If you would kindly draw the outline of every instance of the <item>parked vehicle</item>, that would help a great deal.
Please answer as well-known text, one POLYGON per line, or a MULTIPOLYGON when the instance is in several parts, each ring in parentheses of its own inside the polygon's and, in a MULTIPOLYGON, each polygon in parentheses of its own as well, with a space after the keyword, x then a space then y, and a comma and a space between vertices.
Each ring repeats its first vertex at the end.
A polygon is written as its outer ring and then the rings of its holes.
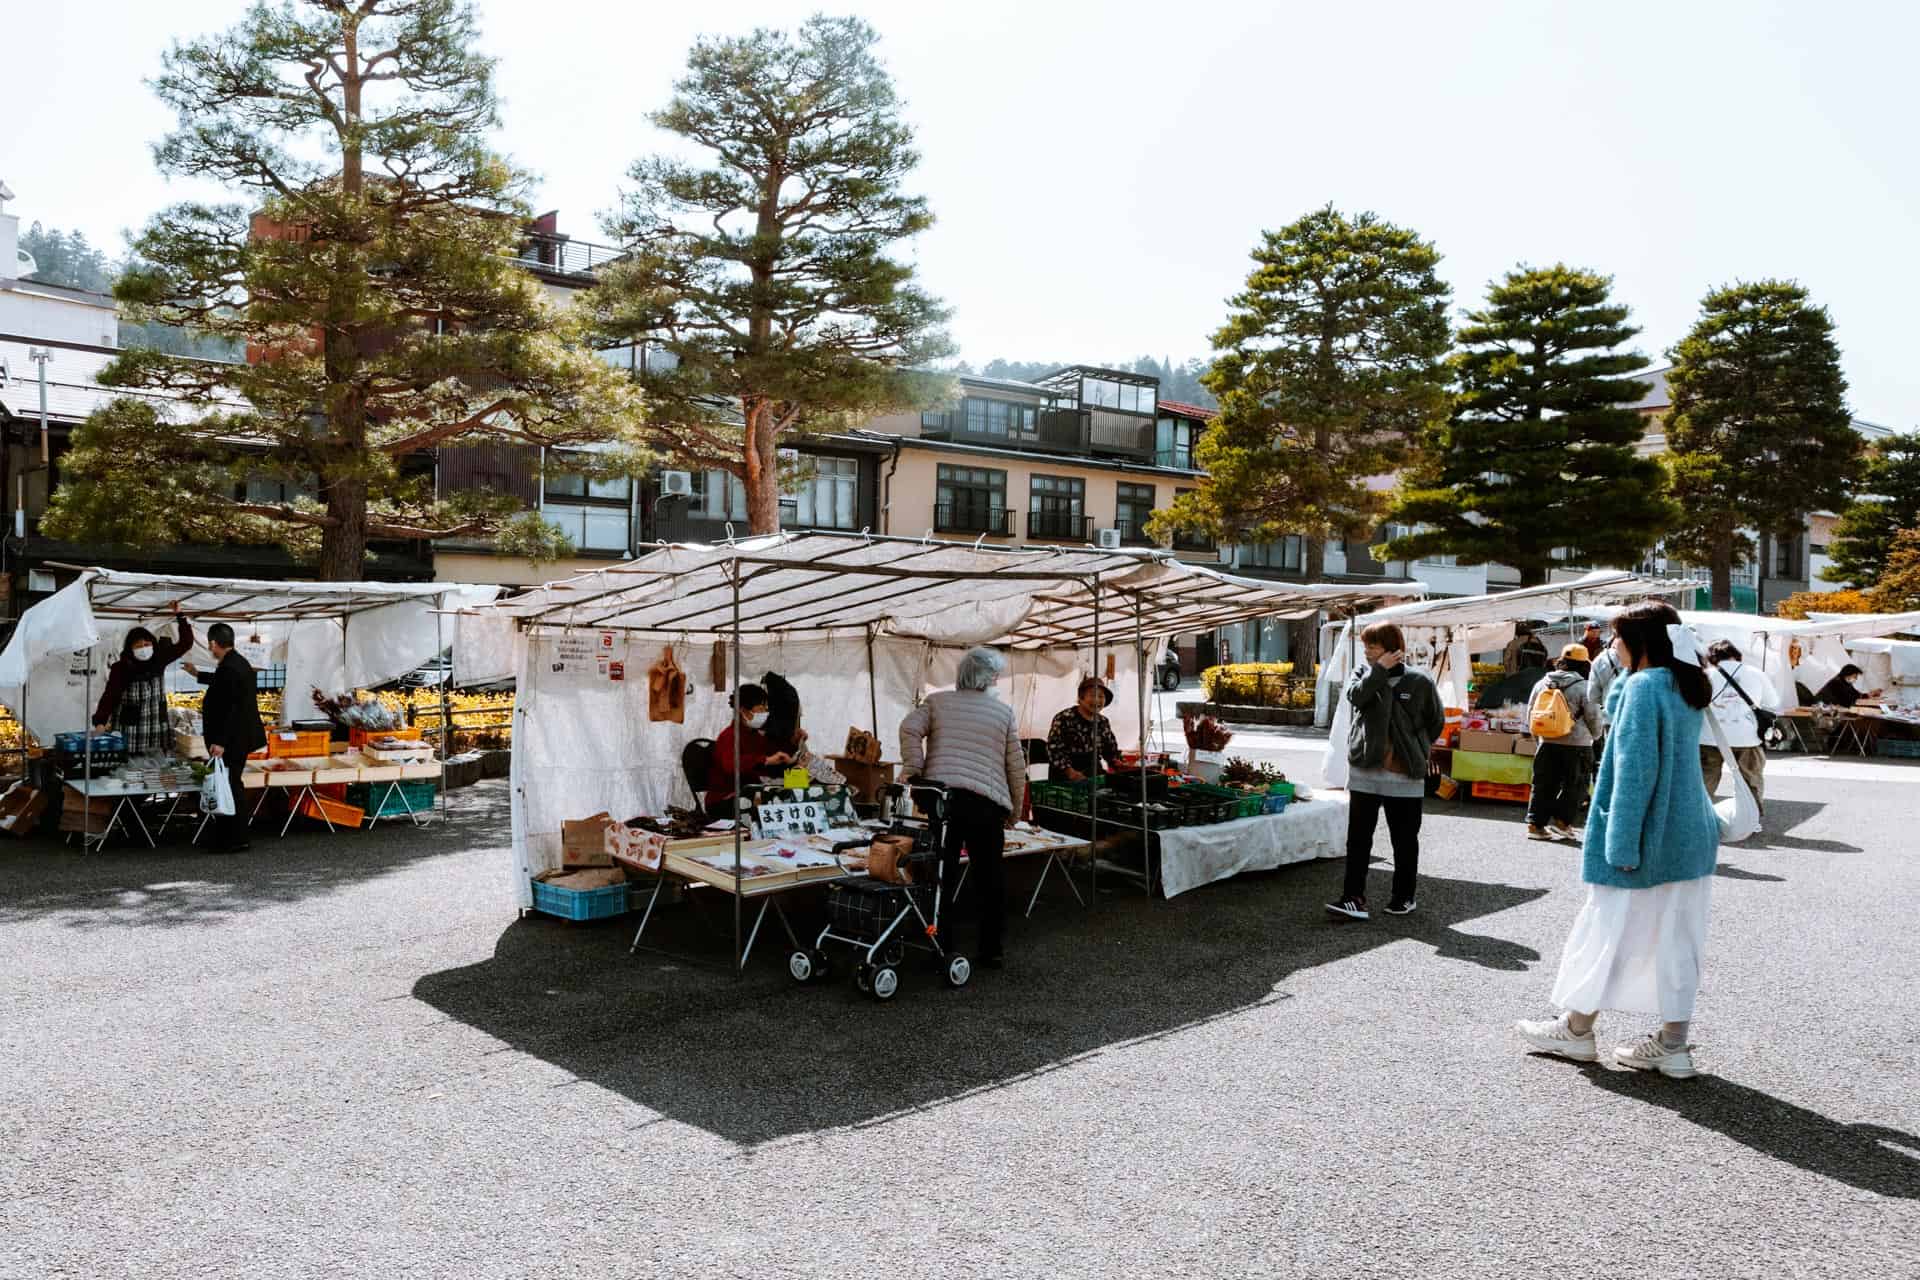
POLYGON ((1164 691, 1171 691, 1178 688, 1182 680, 1181 662, 1177 651, 1170 646, 1164 654, 1156 670, 1156 685, 1164 691))

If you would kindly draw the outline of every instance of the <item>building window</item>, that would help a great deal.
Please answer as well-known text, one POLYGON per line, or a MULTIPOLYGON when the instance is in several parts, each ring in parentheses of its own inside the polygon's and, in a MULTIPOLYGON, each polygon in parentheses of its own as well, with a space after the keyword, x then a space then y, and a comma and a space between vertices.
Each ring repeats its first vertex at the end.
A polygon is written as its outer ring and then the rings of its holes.
POLYGON ((1149 542, 1146 525, 1154 509, 1155 486, 1121 483, 1117 487, 1116 527, 1125 543, 1144 544, 1149 542))
MULTIPOLYGON (((571 501, 588 501, 630 504, 632 499, 632 483, 631 478, 591 479, 584 475, 549 469, 545 481, 545 493, 550 500, 571 501)), ((562 457, 554 460, 554 466, 566 466, 566 459, 562 457)))
POLYGON ((941 465, 937 469, 935 525, 937 531, 1002 534, 1011 532, 1006 505, 1006 471, 962 466, 941 465))
POLYGON ((1035 538, 1085 540, 1085 480, 1080 478, 1035 475, 1031 478, 1028 535, 1035 538))
POLYGON ((696 517, 717 520, 745 521, 747 517, 746 496, 743 482, 731 473, 718 470, 693 472, 693 491, 689 503, 689 514, 696 517))
POLYGON ((1288 535, 1280 539, 1260 543, 1240 544, 1236 560, 1241 566, 1293 572, 1304 571, 1304 538, 1299 535, 1288 535))
POLYGON ((820 457, 814 459, 815 474, 792 498, 792 524, 803 527, 849 530, 856 528, 858 477, 859 465, 857 459, 820 457))
POLYGON ((1774 577, 1787 578, 1791 579, 1800 577, 1800 537, 1796 535, 1791 537, 1776 538, 1774 543, 1775 553, 1774 577))
POLYGON ((1193 452, 1201 427, 1189 420, 1162 416, 1156 423, 1156 465, 1186 469, 1196 469, 1193 452))

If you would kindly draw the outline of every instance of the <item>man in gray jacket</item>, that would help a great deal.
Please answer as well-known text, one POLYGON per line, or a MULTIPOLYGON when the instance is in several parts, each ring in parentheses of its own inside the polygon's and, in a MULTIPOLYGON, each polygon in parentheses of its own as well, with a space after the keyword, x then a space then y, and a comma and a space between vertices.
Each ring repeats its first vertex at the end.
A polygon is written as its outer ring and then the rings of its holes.
POLYGON ((1431 746, 1445 728, 1444 708, 1430 678, 1404 665, 1404 636, 1397 625, 1380 622, 1361 631, 1367 663, 1351 677, 1343 694, 1352 711, 1348 745, 1350 808, 1345 876, 1341 900, 1327 904, 1328 913, 1344 919, 1369 919, 1365 888, 1374 836, 1381 812, 1385 812, 1394 854, 1394 871, 1387 913, 1401 915, 1415 910, 1420 830, 1431 746))

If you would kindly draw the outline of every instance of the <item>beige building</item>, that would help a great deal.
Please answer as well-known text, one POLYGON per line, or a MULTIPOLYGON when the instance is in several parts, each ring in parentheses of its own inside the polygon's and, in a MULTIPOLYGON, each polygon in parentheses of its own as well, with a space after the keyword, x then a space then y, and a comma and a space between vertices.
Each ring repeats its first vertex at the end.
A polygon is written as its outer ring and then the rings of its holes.
MULTIPOLYGON (((1193 448, 1212 411, 1159 401, 1154 378, 1076 365, 1035 384, 962 375, 954 402, 922 413, 889 415, 873 420, 857 435, 890 438, 894 454, 879 465, 879 532, 903 536, 974 537, 1001 546, 1077 544, 1153 546, 1145 525, 1152 512, 1170 506, 1177 495, 1200 486, 1205 474, 1194 467, 1193 448)), ((1182 538, 1170 547, 1180 560, 1217 564, 1220 557, 1210 540, 1182 538)))

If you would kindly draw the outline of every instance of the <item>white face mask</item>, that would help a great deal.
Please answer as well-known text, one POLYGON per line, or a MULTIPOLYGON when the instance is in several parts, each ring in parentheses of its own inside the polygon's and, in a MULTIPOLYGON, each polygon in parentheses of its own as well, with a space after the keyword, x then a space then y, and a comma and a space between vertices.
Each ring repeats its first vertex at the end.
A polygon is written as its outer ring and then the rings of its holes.
POLYGON ((765 725, 769 717, 769 713, 765 711, 760 711, 749 714, 746 718, 746 723, 750 728, 758 730, 765 725))
POLYGON ((134 658, 139 661, 146 661, 152 659, 154 652, 153 646, 141 645, 133 648, 131 652, 134 658))

